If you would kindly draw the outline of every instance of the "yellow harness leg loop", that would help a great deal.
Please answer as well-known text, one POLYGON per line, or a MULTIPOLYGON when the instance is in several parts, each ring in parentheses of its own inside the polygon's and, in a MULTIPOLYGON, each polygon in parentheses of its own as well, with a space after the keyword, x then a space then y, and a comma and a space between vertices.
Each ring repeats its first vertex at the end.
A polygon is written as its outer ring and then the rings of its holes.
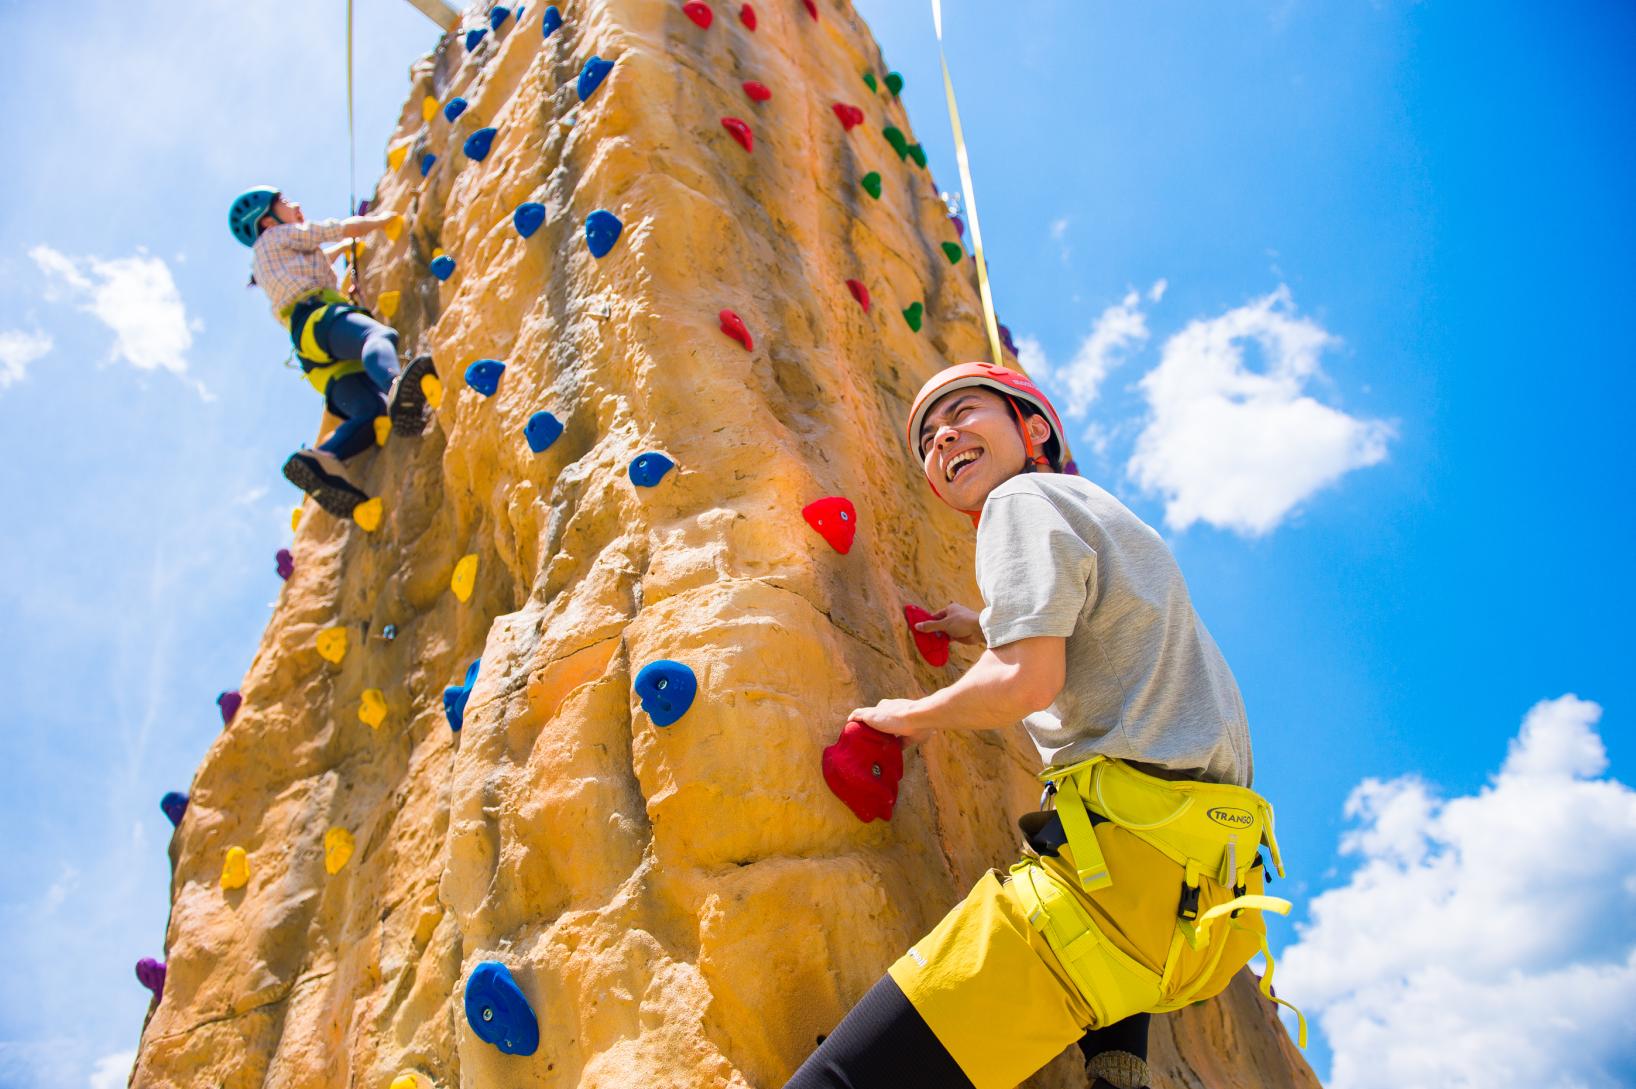
POLYGON ((1069 778, 1056 784, 1056 809, 1073 850, 1077 877, 1088 893, 1109 886, 1113 881, 1074 779, 1069 778))

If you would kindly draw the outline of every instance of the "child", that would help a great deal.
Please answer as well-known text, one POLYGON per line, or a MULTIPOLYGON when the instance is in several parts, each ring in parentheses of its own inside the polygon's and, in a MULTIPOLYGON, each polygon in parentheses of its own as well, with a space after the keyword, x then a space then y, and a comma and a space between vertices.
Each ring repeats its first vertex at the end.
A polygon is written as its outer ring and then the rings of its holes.
POLYGON ((339 291, 332 263, 349 241, 384 228, 395 216, 391 212, 307 223, 300 205, 269 186, 251 188, 234 200, 230 210, 230 230, 240 242, 253 248, 253 281, 265 290, 278 321, 288 328, 304 373, 324 397, 327 409, 344 422, 318 447, 302 447, 284 463, 283 474, 333 515, 347 518, 368 496, 346 480, 341 463, 375 445, 374 421, 386 413, 395 432, 416 436, 423 430, 426 400, 421 380, 436 374, 429 356, 419 356, 399 375, 396 332, 347 300, 339 291))
POLYGON ((1245 712, 1233 675, 1195 612, 1174 559, 1158 535, 1103 489, 1063 470, 1062 427, 1047 399, 1024 375, 983 362, 949 367, 925 385, 912 408, 907 437, 935 494, 977 524, 976 576, 986 607, 980 615, 953 603, 919 628, 988 646, 976 664, 953 685, 920 699, 889 699, 849 715, 879 731, 920 742, 940 731, 1003 728, 1021 719, 1041 754, 1055 809, 1022 818, 1026 856, 1003 882, 991 872, 936 929, 899 959, 795 1074, 786 1089, 1010 1088, 1081 1038, 1093 1087, 1133 1089, 1146 1084, 1146 1015, 1214 996, 1265 941, 1259 910, 1288 910, 1288 903, 1261 896, 1263 840, 1277 857, 1268 804, 1248 789, 1253 766, 1245 712))

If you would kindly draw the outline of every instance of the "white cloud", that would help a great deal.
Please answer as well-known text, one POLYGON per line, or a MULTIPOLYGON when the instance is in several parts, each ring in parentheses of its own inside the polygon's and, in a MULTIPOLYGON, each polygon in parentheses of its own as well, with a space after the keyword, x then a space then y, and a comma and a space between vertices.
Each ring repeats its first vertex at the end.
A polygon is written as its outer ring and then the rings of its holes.
POLYGON ((164 369, 182 377, 187 371, 187 353, 199 323, 188 319, 185 306, 165 260, 139 249, 135 256, 111 259, 94 257, 72 258, 41 244, 30 250, 30 256, 48 279, 48 286, 66 288, 68 296, 81 301, 82 309, 99 319, 116 335, 110 358, 126 361, 142 370, 164 369))
POLYGON ((0 390, 25 378, 27 366, 47 354, 54 345, 51 336, 36 331, 32 333, 15 330, 0 330, 0 390))
MULTIPOLYGON (((1275 528, 1295 506, 1348 471, 1383 461, 1393 430, 1385 421, 1354 418, 1307 395, 1308 383, 1322 376, 1318 357, 1338 341, 1315 322, 1297 316, 1287 286, 1215 318, 1195 320, 1166 342, 1159 364, 1140 381, 1151 412, 1127 466, 1134 482, 1165 499, 1167 524, 1181 530, 1199 521, 1256 536, 1275 528), (1258 348, 1265 366, 1252 371, 1244 362, 1247 344, 1258 348)), ((1134 317, 1115 316, 1109 327, 1109 347, 1122 347, 1147 334, 1133 305, 1134 317)))
POLYGON ((122 1089, 127 1083, 136 1059, 136 1050, 132 1050, 108 1055, 98 1060, 90 1077, 87 1089, 122 1089))
MULTIPOLYGON (((1145 343, 1150 338, 1140 292, 1131 289, 1119 302, 1108 307, 1102 312, 1070 361, 1061 366, 1052 365, 1038 340, 1027 336, 1018 341, 1019 359, 1032 376, 1051 385, 1060 395, 1055 399, 1059 412, 1070 417, 1084 417, 1097 396, 1102 383, 1110 371, 1125 359, 1131 350, 1145 343)), ((1148 291, 1148 299, 1158 301, 1165 289, 1165 280, 1160 280, 1148 291)))
POLYGON ((1395 1089, 1400 1086, 1500 1089, 1599 1089, 1636 1084, 1636 1034, 1629 1031, 1636 993, 1636 789, 1602 777, 1608 763, 1597 728, 1601 707, 1570 695, 1538 704, 1529 712, 1498 773, 1478 793, 1442 800, 1420 779, 1366 780, 1350 795, 1344 812, 1358 824, 1342 838, 1341 851, 1361 860, 1346 885, 1319 895, 1275 972, 1280 994, 1315 1014, 1334 1055, 1330 1089, 1395 1089))

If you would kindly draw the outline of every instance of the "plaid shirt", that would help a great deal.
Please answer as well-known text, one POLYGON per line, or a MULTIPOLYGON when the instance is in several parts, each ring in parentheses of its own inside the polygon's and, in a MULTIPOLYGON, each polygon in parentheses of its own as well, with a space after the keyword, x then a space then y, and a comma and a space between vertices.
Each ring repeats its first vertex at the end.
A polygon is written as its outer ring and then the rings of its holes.
POLYGON ((322 247, 327 244, 345 240, 343 220, 324 220, 295 224, 280 224, 264 231, 254 245, 252 270, 255 281, 265 291, 280 322, 287 325, 290 307, 302 297, 322 289, 338 290, 338 282, 333 267, 333 258, 325 253, 322 247))

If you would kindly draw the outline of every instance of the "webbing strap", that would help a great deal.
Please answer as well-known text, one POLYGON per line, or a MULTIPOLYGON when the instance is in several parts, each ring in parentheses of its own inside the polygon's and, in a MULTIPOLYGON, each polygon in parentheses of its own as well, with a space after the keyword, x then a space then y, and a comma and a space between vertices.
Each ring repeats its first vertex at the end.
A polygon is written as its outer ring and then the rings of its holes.
POLYGON ((1080 884, 1088 893, 1109 887, 1113 882, 1103 853, 1075 782, 1076 776, 1070 775, 1057 782, 1056 811, 1062 823, 1080 884))
POLYGON ((1195 921, 1180 919, 1177 923, 1195 949, 1203 943, 1214 920, 1243 909, 1269 911, 1286 916, 1293 907, 1290 901, 1280 898, 1256 894, 1249 894, 1236 897, 1202 912, 1195 921))
POLYGON ((1266 970, 1261 979, 1259 989, 1263 996, 1274 1002, 1291 1010, 1298 1019, 1298 1042, 1301 1049, 1306 1049, 1308 1036, 1306 1020, 1301 1010, 1293 1004, 1277 997, 1272 990, 1272 982, 1275 963, 1269 947, 1265 933, 1260 936, 1260 950, 1266 962, 1266 970))

